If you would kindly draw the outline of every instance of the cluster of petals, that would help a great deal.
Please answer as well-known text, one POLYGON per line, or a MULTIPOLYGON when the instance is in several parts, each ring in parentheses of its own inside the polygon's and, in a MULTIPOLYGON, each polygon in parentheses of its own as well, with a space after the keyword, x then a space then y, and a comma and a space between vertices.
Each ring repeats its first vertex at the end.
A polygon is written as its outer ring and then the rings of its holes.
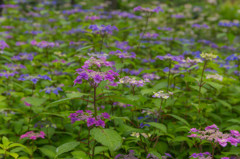
POLYGON ((138 11, 152 13, 156 13, 163 12, 163 9, 160 7, 159 6, 153 9, 148 8, 144 8, 140 6, 137 7, 136 6, 133 10, 135 11, 134 12, 138 11))
POLYGON ((27 138, 32 140, 36 140, 38 138, 45 138, 45 133, 42 131, 41 131, 38 133, 32 132, 34 131, 30 131, 20 136, 20 139, 27 138))
POLYGON ((3 70, 5 71, 1 72, 0 73, 0 77, 4 77, 3 76, 7 78, 9 77, 13 77, 16 73, 17 74, 19 73, 15 71, 16 72, 11 72, 3 70))
POLYGON ((170 54, 166 54, 168 55, 161 56, 157 56, 155 57, 161 60, 168 60, 177 61, 181 61, 185 58, 181 55, 179 56, 174 56, 170 54))
POLYGON ((29 74, 24 74, 20 75, 21 76, 17 79, 20 81, 24 81, 29 80, 33 82, 35 85, 37 83, 39 79, 47 80, 51 80, 51 78, 49 76, 45 75, 30 76, 29 74))
POLYGON ((32 61, 34 57, 34 54, 32 53, 20 53, 17 55, 12 57, 11 59, 15 61, 29 60, 32 61))
POLYGON ((32 40, 31 43, 31 45, 36 46, 40 48, 46 48, 57 47, 60 45, 57 43, 45 41, 43 41, 37 42, 36 40, 32 40))
POLYGON ((169 92, 165 93, 165 92, 161 90, 157 92, 152 92, 155 94, 151 97, 158 98, 167 99, 172 95, 174 94, 171 92, 169 92))
POLYGON ((223 76, 222 76, 218 74, 208 74, 206 77, 206 79, 213 79, 221 81, 223 80, 223 76))
POLYGON ((135 77, 131 78, 127 76, 124 76, 126 77, 120 78, 118 83, 121 84, 128 84, 132 86, 135 86, 140 87, 144 86, 146 82, 150 82, 149 81, 143 80, 137 80, 135 77))
POLYGON ((96 127, 100 126, 104 128, 105 126, 105 121, 102 120, 106 119, 110 119, 110 115, 109 114, 105 112, 100 115, 99 115, 95 118, 94 119, 92 111, 88 110, 87 110, 84 112, 83 110, 79 110, 74 113, 71 113, 69 117, 71 120, 71 122, 72 124, 76 122, 77 121, 82 121, 86 122, 88 127, 94 126, 95 125, 96 127))
POLYGON ((5 41, 1 40, 0 41, 0 50, 4 50, 5 48, 9 48, 9 46, 5 41))
POLYGON ((212 159, 211 154, 210 152, 205 152, 201 153, 194 153, 189 157, 192 158, 205 159, 212 159))
POLYGON ((154 33, 144 33, 146 34, 141 33, 140 36, 144 39, 156 39, 159 35, 160 34, 154 33))
POLYGON ((210 126, 207 126, 205 129, 205 131, 201 131, 195 128, 192 128, 190 131, 191 135, 187 136, 189 137, 198 138, 202 140, 206 140, 208 141, 217 143, 223 147, 226 147, 229 142, 232 145, 237 146, 238 143, 240 143, 240 133, 236 130, 230 130, 230 133, 224 133, 220 132, 218 127, 214 124, 210 126))
POLYGON ((115 55, 119 57, 120 58, 136 58, 136 54, 133 52, 128 53, 127 51, 122 51, 118 50, 116 51, 112 51, 108 53, 111 55, 115 55))
POLYGON ((104 67, 112 67, 113 63, 105 60, 107 59, 103 57, 102 58, 98 58, 92 57, 83 63, 85 64, 82 66, 82 68, 87 69, 88 69, 93 66, 97 66, 98 68, 106 66, 104 67))
POLYGON ((100 26, 93 24, 95 25, 90 25, 89 27, 90 31, 91 29, 93 33, 103 35, 108 34, 112 35, 110 34, 113 34, 113 31, 118 31, 118 28, 116 26, 106 25, 100 25, 100 26))
POLYGON ((90 85, 95 86, 104 80, 107 81, 108 81, 112 84, 114 84, 115 77, 119 76, 117 75, 119 74, 113 71, 114 70, 109 70, 105 72, 95 71, 87 69, 81 69, 81 68, 76 70, 78 74, 77 78, 74 81, 74 85, 77 84, 81 84, 83 79, 84 80, 85 80, 89 81, 90 85))

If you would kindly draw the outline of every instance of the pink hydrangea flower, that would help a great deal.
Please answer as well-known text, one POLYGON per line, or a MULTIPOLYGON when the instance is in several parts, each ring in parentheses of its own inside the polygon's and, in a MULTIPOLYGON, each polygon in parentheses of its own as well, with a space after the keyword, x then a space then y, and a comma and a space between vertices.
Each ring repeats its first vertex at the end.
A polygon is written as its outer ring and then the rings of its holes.
POLYGON ((45 133, 42 131, 41 131, 38 133, 32 132, 34 131, 30 131, 20 136, 20 139, 27 138, 32 140, 36 140, 38 138, 45 138, 45 133))

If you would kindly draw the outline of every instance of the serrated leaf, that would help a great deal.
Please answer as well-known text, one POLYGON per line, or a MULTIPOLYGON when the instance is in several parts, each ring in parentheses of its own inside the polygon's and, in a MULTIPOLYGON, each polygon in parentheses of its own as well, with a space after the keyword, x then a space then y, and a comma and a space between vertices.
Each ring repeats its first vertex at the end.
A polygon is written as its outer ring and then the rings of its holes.
POLYGON ((42 153, 50 158, 54 158, 56 155, 56 148, 54 146, 50 145, 44 145, 44 146, 39 148, 39 149, 42 153))
POLYGON ((56 149, 56 156, 58 156, 64 153, 71 151, 81 143, 77 142, 73 141, 74 142, 69 142, 64 144, 60 146, 56 149))
POLYGON ((114 130, 110 129, 105 129, 95 128, 91 130, 91 134, 94 139, 103 145, 108 147, 110 151, 115 151, 121 147, 122 143, 122 139, 120 135, 114 130))
POLYGON ((146 123, 164 132, 165 133, 167 133, 167 129, 165 125, 160 123, 152 122, 148 122, 150 123, 146 123))
POLYGON ((46 100, 47 99, 41 98, 32 97, 29 97, 25 98, 24 102, 25 101, 30 104, 34 106, 39 106, 43 104, 46 100))
POLYGON ((176 115, 172 114, 167 114, 178 120, 182 122, 188 126, 190 126, 188 122, 184 119, 176 115))

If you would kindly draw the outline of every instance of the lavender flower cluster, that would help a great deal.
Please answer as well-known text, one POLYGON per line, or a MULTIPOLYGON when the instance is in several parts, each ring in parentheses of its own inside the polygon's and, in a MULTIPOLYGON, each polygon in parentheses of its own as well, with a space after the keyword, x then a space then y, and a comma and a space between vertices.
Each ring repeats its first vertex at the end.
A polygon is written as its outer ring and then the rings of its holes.
POLYGON ((98 115, 95 119, 93 116, 93 112, 89 110, 87 110, 84 112, 83 110, 79 110, 74 113, 71 113, 69 117, 71 120, 71 122, 72 124, 76 122, 77 121, 82 121, 86 122, 88 127, 94 126, 95 125, 96 127, 100 127, 105 128, 105 121, 102 120, 109 119, 110 119, 110 115, 109 114, 105 112, 100 115, 98 115))
POLYGON ((210 126, 207 126, 205 129, 205 131, 201 131, 195 128, 192 128, 190 131, 191 135, 187 136, 189 137, 198 138, 202 140, 206 140, 212 142, 220 144, 222 147, 226 147, 229 142, 232 145, 237 146, 238 143, 240 143, 240 133, 238 131, 234 130, 230 130, 230 133, 224 133, 220 132, 218 127, 214 124, 210 126))

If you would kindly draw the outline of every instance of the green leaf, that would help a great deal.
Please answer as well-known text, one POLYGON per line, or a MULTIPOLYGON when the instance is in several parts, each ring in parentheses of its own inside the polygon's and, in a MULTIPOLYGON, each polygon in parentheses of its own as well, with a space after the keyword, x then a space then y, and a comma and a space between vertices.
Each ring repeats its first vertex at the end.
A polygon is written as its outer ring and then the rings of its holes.
MULTIPOLYGON (((88 155, 84 152, 82 151, 74 151, 70 153, 72 154, 74 158, 79 159, 89 159, 88 155)), ((95 152, 95 154, 96 154, 96 153, 95 152)))
POLYGON ((146 123, 164 132, 165 133, 167 133, 167 129, 165 125, 160 123, 152 122, 148 122, 150 123, 146 123))
POLYGON ((7 146, 8 147, 11 142, 9 142, 8 138, 7 138, 4 136, 3 135, 2 142, 6 150, 7 146))
POLYGON ((231 110, 232 108, 232 106, 230 104, 223 100, 217 99, 218 102, 222 105, 231 110))
POLYGON ((61 99, 53 102, 49 104, 48 105, 47 107, 60 104, 64 103, 73 99, 78 99, 79 96, 79 98, 85 95, 89 95, 85 93, 80 93, 74 92, 76 93, 67 94, 68 98, 61 99))
POLYGON ((40 151, 45 155, 50 158, 54 158, 56 155, 56 148, 54 146, 50 145, 44 145, 44 146, 39 148, 40 151))
POLYGON ((97 154, 101 154, 100 153, 108 150, 108 147, 104 146, 96 146, 95 149, 95 155, 97 154))
POLYGON ((56 149, 56 156, 58 156, 64 153, 71 151, 81 143, 77 142, 73 141, 74 142, 69 142, 64 144, 60 146, 56 149))
POLYGON ((43 104, 46 100, 47 99, 32 97, 29 97, 25 98, 25 101, 30 104, 34 106, 39 106, 43 104))
POLYGON ((110 151, 115 151, 121 147, 122 143, 122 139, 120 135, 114 130, 110 129, 105 129, 95 128, 91 130, 91 134, 94 139, 103 145, 108 147, 110 151))
POLYGON ((178 120, 182 122, 188 126, 190 126, 188 122, 184 119, 176 115, 172 114, 167 114, 178 120))

